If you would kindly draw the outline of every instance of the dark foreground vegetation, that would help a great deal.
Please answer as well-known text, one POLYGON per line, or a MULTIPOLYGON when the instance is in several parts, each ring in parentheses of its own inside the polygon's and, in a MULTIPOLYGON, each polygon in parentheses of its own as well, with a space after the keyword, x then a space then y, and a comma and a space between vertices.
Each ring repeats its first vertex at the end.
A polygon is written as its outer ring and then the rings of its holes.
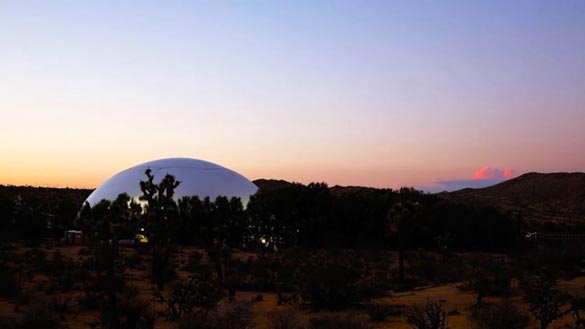
POLYGON ((503 213, 490 207, 476 207, 448 202, 440 197, 405 188, 399 190, 354 188, 332 189, 323 184, 288 184, 272 189, 261 189, 244 209, 240 199, 220 197, 214 200, 191 197, 174 202, 173 193, 179 183, 170 175, 157 184, 147 170, 142 186, 142 200, 132 200, 126 195, 80 209, 67 196, 50 202, 9 194, 0 195, 0 301, 8 301, 12 309, 0 304, 0 328, 57 328, 78 326, 113 328, 283 328, 370 328, 385 323, 390 326, 420 328, 470 327, 475 328, 547 328, 560 319, 571 328, 583 328, 585 307, 584 289, 566 289, 566 282, 573 282, 582 276, 584 249, 581 243, 554 242, 547 244, 536 244, 524 239, 528 227, 518 211, 503 213), (474 296, 468 308, 455 308, 436 295, 412 302, 407 297, 422 289, 455 285, 463 296, 474 296), (86 232, 83 247, 67 247, 62 233, 72 227, 86 232), (149 243, 123 247, 118 241, 132 240, 138 232, 148 237, 149 243), (259 318, 258 312, 271 296, 272 309, 259 318))

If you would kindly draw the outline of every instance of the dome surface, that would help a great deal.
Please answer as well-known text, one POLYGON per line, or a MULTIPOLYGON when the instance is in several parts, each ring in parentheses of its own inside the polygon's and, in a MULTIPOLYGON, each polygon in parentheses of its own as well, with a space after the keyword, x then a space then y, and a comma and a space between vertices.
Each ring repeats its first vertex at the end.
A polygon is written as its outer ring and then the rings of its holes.
POLYGON ((90 194, 86 201, 92 206, 104 199, 114 201, 120 193, 126 193, 132 198, 137 198, 141 196, 140 181, 146 181, 147 177, 145 173, 146 169, 150 168, 154 177, 154 182, 159 183, 167 173, 174 176, 181 183, 175 190, 174 198, 177 200, 185 196, 198 196, 202 199, 209 196, 213 201, 217 196, 240 197, 245 206, 251 197, 258 189, 254 184, 240 174, 226 168, 210 162, 187 158, 168 158, 147 162, 127 169, 111 177, 90 194))

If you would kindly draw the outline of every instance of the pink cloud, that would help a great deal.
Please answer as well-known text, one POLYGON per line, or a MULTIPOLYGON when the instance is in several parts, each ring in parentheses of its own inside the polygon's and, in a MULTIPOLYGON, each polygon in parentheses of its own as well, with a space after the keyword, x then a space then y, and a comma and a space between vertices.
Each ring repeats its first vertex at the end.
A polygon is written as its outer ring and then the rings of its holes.
POLYGON ((504 169, 503 171, 503 175, 505 179, 507 179, 511 178, 513 174, 513 170, 511 169, 504 169))
POLYGON ((494 179, 508 179, 512 177, 513 173, 513 169, 506 169, 502 170, 497 168, 491 168, 486 166, 481 168, 475 172, 472 178, 473 180, 494 179))

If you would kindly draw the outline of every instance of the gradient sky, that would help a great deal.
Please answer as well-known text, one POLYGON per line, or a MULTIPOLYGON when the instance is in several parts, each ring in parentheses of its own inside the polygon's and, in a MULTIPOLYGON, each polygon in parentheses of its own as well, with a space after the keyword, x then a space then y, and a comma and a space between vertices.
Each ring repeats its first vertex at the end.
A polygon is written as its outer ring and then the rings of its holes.
POLYGON ((530 171, 585 171, 585 1, 286 1, 0 1, 0 184, 95 187, 112 174, 139 163, 163 157, 191 157, 212 161, 239 172, 249 178, 278 178, 302 182, 324 181, 332 185, 364 185, 381 187, 436 186, 472 182, 478 171, 494 172, 502 179, 530 171))

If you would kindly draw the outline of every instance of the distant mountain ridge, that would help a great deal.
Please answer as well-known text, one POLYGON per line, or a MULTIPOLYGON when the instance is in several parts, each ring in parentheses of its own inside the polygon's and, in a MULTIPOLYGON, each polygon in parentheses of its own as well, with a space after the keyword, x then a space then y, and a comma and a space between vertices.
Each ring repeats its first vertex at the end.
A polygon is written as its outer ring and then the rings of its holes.
POLYGON ((42 202, 46 202, 50 203, 57 200, 65 199, 78 204, 81 205, 93 190, 94 189, 70 188, 44 187, 26 186, 4 185, 0 185, 0 193, 12 198, 19 196, 23 198, 35 198, 42 202))
MULTIPOLYGON (((436 195, 447 201, 475 206, 490 206, 505 211, 520 211, 526 220, 542 223, 549 223, 578 224, 585 225, 585 173, 533 173, 524 174, 520 176, 489 187, 474 189, 468 188, 452 192, 444 192, 436 195)), ((58 188, 0 185, 0 193, 12 198, 19 195, 25 198, 29 197, 35 197, 43 202, 53 204, 57 201, 66 199, 80 205, 93 190, 89 189, 58 188)), ((287 187, 299 183, 292 183, 284 180, 270 179, 259 179, 252 182, 258 186, 260 191, 269 191, 287 187)), ((330 191, 335 194, 350 193, 371 190, 377 190, 376 188, 355 186, 331 186, 330 191)))
POLYGON ((580 223, 585 225, 585 173, 539 173, 531 172, 489 187, 477 189, 464 189, 452 192, 439 193, 442 198, 456 202, 475 205, 492 206, 504 211, 520 211, 525 219, 543 223, 550 222, 570 224, 580 223))
MULTIPOLYGON (((252 182, 258 187, 260 191, 270 191, 288 187, 297 184, 306 185, 304 184, 277 179, 257 179, 252 182)), ((334 194, 350 193, 363 191, 380 190, 384 190, 380 188, 357 186, 344 186, 336 185, 328 188, 334 194)))

